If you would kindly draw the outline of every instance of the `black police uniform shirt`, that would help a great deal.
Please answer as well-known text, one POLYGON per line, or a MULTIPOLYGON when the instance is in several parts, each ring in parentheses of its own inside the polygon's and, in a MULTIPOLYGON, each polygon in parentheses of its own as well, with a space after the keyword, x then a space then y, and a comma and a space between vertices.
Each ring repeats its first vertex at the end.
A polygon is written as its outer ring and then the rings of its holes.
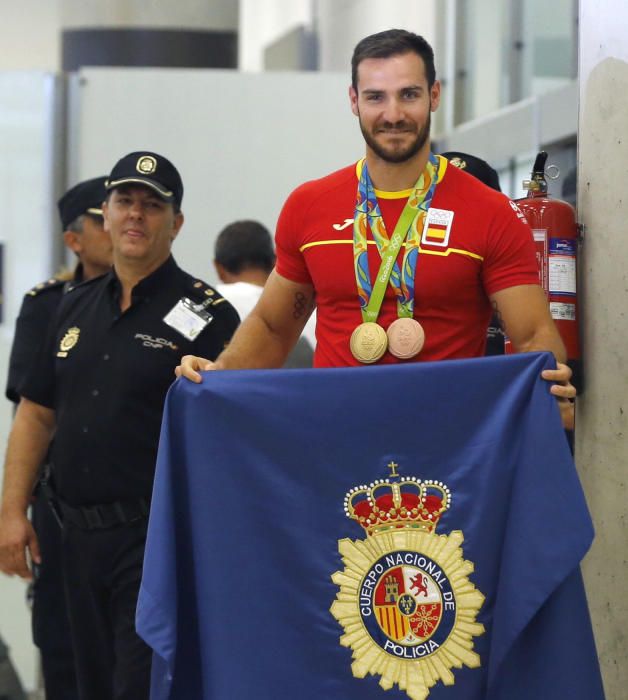
POLYGON ((487 330, 487 340, 485 354, 486 356, 505 355, 505 336, 500 324, 498 316, 494 314, 491 319, 490 323, 487 330))
POLYGON ((24 397, 56 411, 56 429, 51 455, 56 492, 60 499, 73 506, 150 499, 164 402, 167 391, 174 379, 174 369, 186 353, 215 359, 229 341, 239 322, 236 310, 212 288, 182 271, 171 256, 163 265, 133 288, 131 306, 123 313, 120 308, 121 285, 114 271, 78 286, 64 296, 41 353, 21 392, 24 397), (192 342, 162 320, 180 300, 186 297, 197 303, 210 301, 206 308, 213 318, 192 342))
POLYGON ((82 266, 78 264, 71 280, 62 280, 54 278, 38 284, 25 294, 16 322, 13 342, 10 355, 5 395, 11 402, 18 403, 20 399, 19 389, 25 380, 45 340, 48 328, 64 293, 83 280, 82 266))

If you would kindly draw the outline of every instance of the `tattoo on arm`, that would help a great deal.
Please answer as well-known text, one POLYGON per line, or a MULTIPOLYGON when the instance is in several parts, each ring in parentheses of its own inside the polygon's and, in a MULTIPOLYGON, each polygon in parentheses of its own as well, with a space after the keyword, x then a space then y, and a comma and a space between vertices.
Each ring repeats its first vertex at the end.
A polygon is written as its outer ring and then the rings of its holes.
POLYGON ((294 298, 295 299, 293 309, 293 318, 298 319, 302 317, 308 310, 309 306, 308 301, 306 295, 301 292, 296 292, 294 298))
POLYGON ((497 319, 501 328, 505 334, 507 331, 503 318, 496 301, 491 302, 492 306, 494 315, 497 319))
POLYGON ((310 299, 302 292, 297 292, 294 296, 294 305, 292 311, 292 318, 298 319, 305 314, 309 314, 314 307, 314 296, 310 299))

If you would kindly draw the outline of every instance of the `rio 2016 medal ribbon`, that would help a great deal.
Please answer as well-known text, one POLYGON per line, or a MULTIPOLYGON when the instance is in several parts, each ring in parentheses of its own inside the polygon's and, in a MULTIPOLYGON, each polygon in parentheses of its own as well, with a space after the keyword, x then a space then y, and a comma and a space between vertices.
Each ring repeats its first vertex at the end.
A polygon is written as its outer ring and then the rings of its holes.
POLYGON ((383 356, 387 348, 387 335, 385 330, 375 322, 367 322, 359 325, 353 332, 350 341, 350 348, 353 355, 359 362, 366 364, 370 364, 375 362, 383 356))
POLYGON ((388 347, 389 352, 399 359, 409 359, 419 354, 423 347, 425 340, 425 333, 420 323, 413 318, 397 318, 387 329, 388 347))
POLYGON ((356 329, 352 335, 350 345, 353 356, 360 362, 372 363, 382 357, 388 345, 392 355, 400 359, 410 359, 418 353, 423 346, 425 335, 421 325, 413 319, 414 314, 415 276, 420 244, 421 231, 439 179, 440 160, 431 153, 424 170, 415 184, 392 234, 388 236, 365 160, 359 177, 354 216, 353 237, 354 267, 363 324, 356 329), (361 350, 362 327, 376 324, 383 303, 386 288, 390 284, 397 298, 397 318, 383 341, 381 353, 376 357, 372 348, 381 346, 379 342, 369 341, 368 350, 361 350), (367 234, 370 230, 381 257, 381 263, 373 285, 369 270, 367 234), (405 242, 406 248, 401 266, 397 262, 398 253, 405 242))

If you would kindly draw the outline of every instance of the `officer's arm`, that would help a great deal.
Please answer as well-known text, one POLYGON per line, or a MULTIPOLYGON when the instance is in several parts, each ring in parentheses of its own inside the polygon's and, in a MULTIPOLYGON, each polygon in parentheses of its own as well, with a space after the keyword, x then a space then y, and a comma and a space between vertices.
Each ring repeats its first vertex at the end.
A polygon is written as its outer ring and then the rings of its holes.
POLYGON ((26 516, 39 465, 43 462, 55 429, 55 414, 53 410, 23 398, 19 404, 9 438, 4 471, 4 481, 0 514, 0 570, 8 574, 17 574, 25 578, 32 578, 26 559, 27 548, 33 561, 39 563, 39 550, 36 536, 32 527, 26 516))
POLYGON ((292 282, 273 271, 256 306, 239 327, 226 349, 220 354, 215 363, 193 356, 185 356, 175 371, 178 376, 183 376, 195 382, 202 381, 198 370, 215 369, 271 368, 282 366, 291 350, 296 343, 314 307, 314 294, 312 285, 292 282))

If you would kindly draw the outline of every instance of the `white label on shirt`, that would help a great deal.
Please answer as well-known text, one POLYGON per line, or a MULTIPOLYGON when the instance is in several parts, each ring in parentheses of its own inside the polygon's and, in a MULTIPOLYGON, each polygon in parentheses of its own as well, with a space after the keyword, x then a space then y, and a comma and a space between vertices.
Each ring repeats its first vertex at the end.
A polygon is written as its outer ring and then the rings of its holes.
POLYGON ((450 233, 454 216, 454 212, 449 210, 438 209, 431 207, 429 208, 422 233, 421 244, 442 247, 447 247, 449 244, 450 233))
POLYGON ((197 310, 192 302, 187 297, 179 300, 163 319, 165 323, 173 328, 187 339, 191 341, 195 340, 202 330, 206 327, 213 317, 204 310, 197 310))

